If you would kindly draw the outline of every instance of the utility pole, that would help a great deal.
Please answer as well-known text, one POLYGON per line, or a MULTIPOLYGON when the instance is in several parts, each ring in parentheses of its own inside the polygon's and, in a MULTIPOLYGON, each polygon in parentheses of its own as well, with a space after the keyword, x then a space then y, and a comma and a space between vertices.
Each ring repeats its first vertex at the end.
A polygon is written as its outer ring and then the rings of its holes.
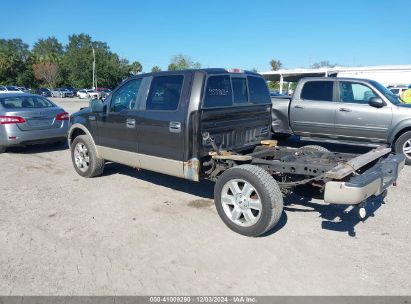
POLYGON ((93 59, 93 82, 92 86, 95 90, 97 88, 97 84, 96 86, 97 81, 95 75, 95 53, 94 48, 92 45, 93 59))

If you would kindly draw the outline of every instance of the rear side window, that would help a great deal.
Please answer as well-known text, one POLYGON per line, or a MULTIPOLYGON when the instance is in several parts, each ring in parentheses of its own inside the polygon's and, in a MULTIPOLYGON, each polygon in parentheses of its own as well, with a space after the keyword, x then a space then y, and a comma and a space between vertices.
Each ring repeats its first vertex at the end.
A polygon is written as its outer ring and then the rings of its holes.
POLYGON ((333 81, 310 81, 305 83, 301 93, 301 98, 304 99, 318 101, 332 101, 333 99, 333 81))
POLYGON ((43 108, 54 107, 54 104, 53 104, 48 100, 42 97, 38 96, 20 96, 18 97, 10 97, 2 98, 1 97, 0 102, 3 107, 7 109, 11 109, 32 108, 43 108))
POLYGON ((147 99, 146 104, 146 110, 160 110, 173 111, 177 110, 179 104, 181 92, 183 84, 184 76, 180 75, 173 75, 169 76, 161 76, 153 78, 147 99))
POLYGON ((271 100, 269 91, 266 83, 264 79, 260 77, 247 76, 249 89, 250 98, 250 102, 253 104, 271 104, 271 100))

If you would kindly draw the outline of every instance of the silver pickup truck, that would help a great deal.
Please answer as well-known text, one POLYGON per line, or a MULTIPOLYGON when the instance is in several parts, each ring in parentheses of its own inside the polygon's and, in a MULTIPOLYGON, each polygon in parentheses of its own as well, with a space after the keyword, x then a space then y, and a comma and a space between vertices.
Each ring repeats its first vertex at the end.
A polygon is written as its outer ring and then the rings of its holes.
POLYGON ((273 106, 272 115, 272 128, 274 133, 281 135, 294 134, 306 139, 319 140, 329 142, 346 143, 358 145, 370 145, 389 144, 396 153, 403 153, 406 157, 406 164, 411 166, 411 104, 402 104, 398 98, 382 85, 375 81, 363 79, 321 77, 319 78, 305 78, 299 81, 292 97, 271 97, 273 106))

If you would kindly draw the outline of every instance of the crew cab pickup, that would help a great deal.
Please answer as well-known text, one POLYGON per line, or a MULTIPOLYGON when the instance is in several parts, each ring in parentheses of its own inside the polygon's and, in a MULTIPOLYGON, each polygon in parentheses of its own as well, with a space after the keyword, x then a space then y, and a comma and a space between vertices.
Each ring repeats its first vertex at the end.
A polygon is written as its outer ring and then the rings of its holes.
POLYGON ((291 192, 296 186, 306 184, 315 186, 323 193, 325 202, 336 204, 363 205, 367 198, 379 195, 395 182, 404 164, 404 156, 391 154, 391 149, 382 146, 364 155, 333 153, 316 146, 299 148, 278 147, 271 137, 271 100, 265 81, 259 74, 240 70, 209 69, 162 72, 136 75, 121 83, 104 101, 92 100, 89 106, 70 116, 70 128, 68 137, 73 165, 78 174, 84 177, 93 177, 103 174, 106 160, 194 181, 205 179, 215 181, 215 204, 219 215, 229 228, 243 235, 256 236, 263 234, 277 224, 283 212, 283 196, 291 192))
POLYGON ((411 164, 411 104, 404 104, 400 102, 399 98, 381 84, 373 80, 329 77, 320 77, 318 78, 305 78, 299 81, 292 97, 272 97, 273 111, 273 117, 272 128, 274 133, 281 134, 294 134, 309 139, 358 145, 363 144, 370 145, 389 144, 395 152, 405 154, 407 166, 411 164))

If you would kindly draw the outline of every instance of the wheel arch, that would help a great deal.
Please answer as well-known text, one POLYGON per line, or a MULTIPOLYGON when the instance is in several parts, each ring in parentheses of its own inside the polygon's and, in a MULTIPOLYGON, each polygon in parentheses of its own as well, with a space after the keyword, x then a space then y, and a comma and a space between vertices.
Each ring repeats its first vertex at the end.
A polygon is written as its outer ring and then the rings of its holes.
POLYGON ((90 132, 84 125, 78 123, 74 123, 70 128, 68 134, 68 140, 69 148, 71 148, 71 145, 73 141, 77 136, 82 135, 88 135, 91 140, 98 154, 97 148, 93 138, 90 132))
POLYGON ((401 135, 409 131, 411 131, 411 119, 406 119, 397 124, 396 126, 391 133, 389 140, 390 144, 393 145, 401 135))

